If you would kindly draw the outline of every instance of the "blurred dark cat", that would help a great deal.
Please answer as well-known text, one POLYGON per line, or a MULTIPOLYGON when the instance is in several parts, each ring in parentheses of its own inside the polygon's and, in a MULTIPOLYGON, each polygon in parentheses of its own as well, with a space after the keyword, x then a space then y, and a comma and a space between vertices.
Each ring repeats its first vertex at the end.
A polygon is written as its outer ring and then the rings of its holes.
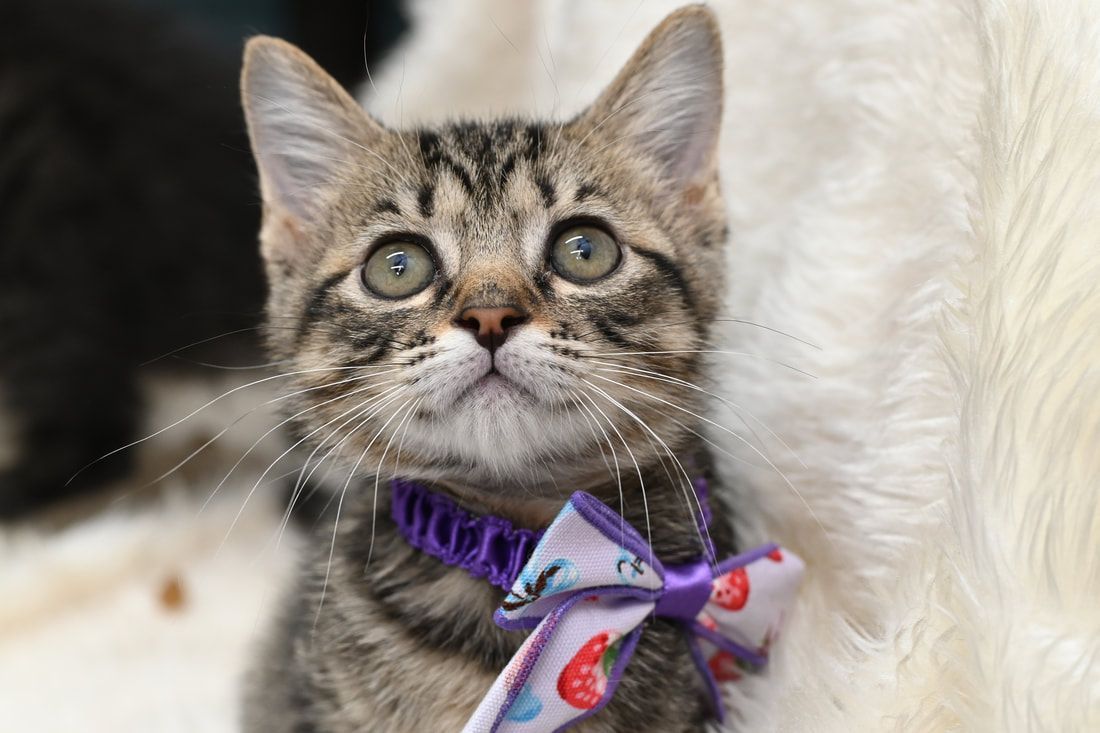
MULTIPOLYGON (((233 48, 218 51, 180 31, 172 18, 118 4, 67 2, 4 2, 0 7, 0 399, 15 437, 15 459, 0 471, 0 518, 16 516, 68 493, 87 490, 126 469, 126 451, 99 463, 66 487, 66 481, 85 464, 134 439, 141 406, 136 368, 142 361, 195 340, 255 325, 263 296, 262 277, 251 246, 261 210, 253 190, 254 174, 235 97, 233 48)), ((247 331, 230 343, 237 352, 247 331)))
MULTIPOLYGON (((125 474, 133 455, 125 450, 91 466, 66 487, 78 469, 135 439, 144 406, 137 378, 171 369, 195 373, 194 364, 173 358, 139 369, 144 361, 191 343, 230 333, 184 355, 190 360, 258 362, 255 330, 263 304, 264 282, 252 248, 261 209, 237 94, 239 44, 213 28, 119 0, 7 0, 0 4, 0 442, 0 520, 16 517, 61 498, 88 491, 125 474)), ((347 82, 362 76, 364 59, 376 60, 404 28, 397 0, 344 0, 323 5, 293 0, 248 8, 250 14, 282 15, 308 46, 321 48, 347 82)))

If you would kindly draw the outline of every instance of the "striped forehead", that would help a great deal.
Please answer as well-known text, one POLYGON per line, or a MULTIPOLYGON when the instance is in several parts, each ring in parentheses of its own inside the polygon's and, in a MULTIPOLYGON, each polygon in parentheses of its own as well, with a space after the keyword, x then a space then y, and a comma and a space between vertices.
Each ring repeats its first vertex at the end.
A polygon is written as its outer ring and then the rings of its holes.
POLYGON ((554 143, 558 129, 535 124, 505 121, 485 124, 461 123, 435 130, 419 130, 410 136, 415 145, 409 152, 416 158, 415 173, 403 197, 437 246, 444 261, 454 269, 464 269, 481 261, 523 263, 529 268, 538 266, 547 232, 554 220, 559 188, 567 178, 555 167, 554 143))

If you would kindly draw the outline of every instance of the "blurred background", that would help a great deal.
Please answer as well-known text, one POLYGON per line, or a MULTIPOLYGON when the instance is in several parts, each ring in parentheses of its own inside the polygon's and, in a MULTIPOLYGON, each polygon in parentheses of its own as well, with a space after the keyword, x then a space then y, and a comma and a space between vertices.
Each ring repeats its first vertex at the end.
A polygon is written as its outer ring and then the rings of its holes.
POLYGON ((260 32, 282 36, 302 46, 351 89, 401 36, 406 24, 397 0, 313 3, 302 0, 193 1, 175 0, 5 0, 0 7, 0 380, 6 450, 0 454, 0 518, 17 518, 96 489, 131 468, 134 453, 126 450, 100 460, 70 481, 80 468, 138 437, 143 405, 142 378, 206 359, 237 367, 257 359, 255 329, 264 294, 255 244, 260 211, 236 85, 243 39, 260 32))
POLYGON ((399 0, 0 0, 0 730, 232 730, 239 673, 257 622, 290 566, 292 544, 278 521, 287 499, 285 468, 271 474, 247 504, 243 494, 287 443, 276 417, 257 330, 265 296, 257 245, 261 206, 237 91, 243 40, 257 33, 278 35, 300 46, 353 91, 403 36, 409 25, 399 0), (158 433, 221 394, 216 404, 162 433, 158 433))

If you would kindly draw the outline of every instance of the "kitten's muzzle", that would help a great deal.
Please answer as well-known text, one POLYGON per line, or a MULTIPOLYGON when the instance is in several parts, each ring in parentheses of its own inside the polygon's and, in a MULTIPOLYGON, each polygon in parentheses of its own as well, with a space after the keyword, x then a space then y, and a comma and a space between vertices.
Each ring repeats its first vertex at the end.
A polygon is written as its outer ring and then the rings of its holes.
POLYGON ((505 342, 510 332, 528 321, 530 316, 524 311, 512 305, 502 307, 472 307, 464 309, 455 321, 456 325, 471 331, 481 346, 493 353, 505 342))

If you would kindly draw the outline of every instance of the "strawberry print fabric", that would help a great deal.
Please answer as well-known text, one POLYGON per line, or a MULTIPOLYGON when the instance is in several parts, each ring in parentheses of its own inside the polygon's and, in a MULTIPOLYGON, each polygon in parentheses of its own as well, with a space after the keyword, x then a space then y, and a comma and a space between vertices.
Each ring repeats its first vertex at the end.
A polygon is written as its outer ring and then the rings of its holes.
POLYGON ((529 628, 533 631, 496 680, 465 727, 464 733, 539 733, 562 730, 601 709, 610 700, 638 641, 646 618, 657 614, 683 622, 693 655, 721 717, 721 705, 717 686, 763 664, 797 589, 804 565, 792 552, 768 545, 723 561, 713 573, 709 559, 700 558, 697 564, 665 569, 638 532, 608 507, 584 492, 576 492, 549 527, 497 612, 496 622, 504 628, 529 628))

